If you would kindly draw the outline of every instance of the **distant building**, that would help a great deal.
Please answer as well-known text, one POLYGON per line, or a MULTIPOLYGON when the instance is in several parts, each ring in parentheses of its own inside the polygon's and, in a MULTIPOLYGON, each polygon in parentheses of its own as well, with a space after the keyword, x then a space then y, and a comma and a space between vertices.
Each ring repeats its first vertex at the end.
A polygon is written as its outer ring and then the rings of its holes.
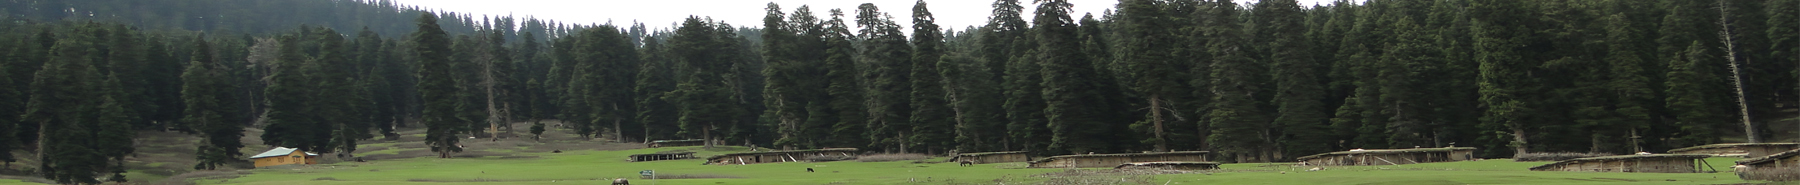
POLYGON ((1676 154, 1704 154, 1725 157, 1739 157, 1752 158, 1761 157, 1796 149, 1800 149, 1800 143, 1725 143, 1721 144, 1713 144, 1682 148, 1669 150, 1669 153, 1676 154))
POLYGON ((1030 160, 1025 151, 1011 151, 1009 152, 995 152, 973 153, 964 153, 958 154, 950 159, 951 162, 966 161, 970 161, 976 164, 1001 163, 1014 162, 1028 162, 1030 160))
POLYGON ((1343 166, 1366 165, 1390 165, 1444 162, 1464 161, 1473 159, 1473 151, 1477 148, 1469 147, 1449 147, 1445 148, 1386 149, 1358 150, 1323 153, 1296 158, 1302 165, 1319 166, 1343 166))
POLYGON ((789 162, 799 162, 808 161, 812 156, 854 157, 858 149, 852 148, 829 148, 827 149, 778 151, 758 152, 734 153, 714 156, 708 158, 706 164, 715 164, 726 165, 733 164, 742 165, 764 163, 789 162))
POLYGON ((637 154, 628 156, 628 161, 635 162, 655 161, 664 160, 696 159, 695 155, 694 157, 695 152, 680 152, 678 153, 667 153, 645 154, 637 154))
POLYGON ((650 148, 667 147, 692 146, 701 146, 705 145, 705 140, 699 139, 690 139, 688 140, 657 140, 647 143, 646 147, 650 148))
POLYGON ((1698 173, 1705 158, 1712 157, 1712 155, 1696 154, 1641 154, 1637 155, 1625 155, 1571 159, 1529 168, 1533 171, 1562 171, 1585 172, 1636 172, 1659 173, 1698 173))
POLYGON ((1136 163, 1125 163, 1113 168, 1116 169, 1146 169, 1169 170, 1210 170, 1219 168, 1220 163, 1214 162, 1140 162, 1136 163))
POLYGON ((254 162, 254 167, 259 168, 284 165, 303 165, 318 164, 317 160, 318 154, 298 150, 294 148, 278 147, 250 157, 254 162))
POLYGON ((1116 167, 1122 164, 1144 162, 1207 162, 1208 151, 1183 151, 1178 152, 1136 153, 1106 154, 1095 154, 1073 155, 1054 156, 1032 161, 1028 164, 1030 168, 1093 168, 1116 167))

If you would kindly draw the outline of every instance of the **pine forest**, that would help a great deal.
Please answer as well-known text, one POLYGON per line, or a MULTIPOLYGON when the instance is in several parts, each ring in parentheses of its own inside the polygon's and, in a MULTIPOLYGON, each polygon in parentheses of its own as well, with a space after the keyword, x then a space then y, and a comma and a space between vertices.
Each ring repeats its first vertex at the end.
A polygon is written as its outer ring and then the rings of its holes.
POLYGON ((712 143, 784 149, 859 148, 866 152, 944 154, 959 152, 1027 151, 1035 156, 1156 151, 1210 151, 1222 162, 1283 162, 1311 154, 1359 149, 1478 147, 1477 157, 1502 158, 1534 152, 1633 153, 1719 143, 1792 142, 1800 136, 1800 0, 1374 0, 1305 6, 1293 0, 1122 0, 1104 13, 1076 15, 1069 0, 994 0, 986 25, 960 28, 939 26, 926 1, 884 8, 911 8, 912 15, 893 15, 870 3, 850 9, 813 9, 804 4, 766 4, 763 22, 726 23, 698 14, 667 28, 647 27, 669 23, 575 24, 531 17, 487 16, 427 9, 380 0, 0 0, 0 90, 0 162, 32 161, 42 177, 70 185, 122 178, 138 132, 170 132, 201 137, 193 169, 214 169, 247 156, 240 148, 278 145, 348 159, 362 141, 419 136, 437 157, 454 157, 466 142, 532 138, 528 134, 558 127, 595 140, 642 143, 653 140, 706 139, 712 143), (395 134, 397 129, 427 129, 424 136, 395 134), (513 122, 534 122, 532 128, 513 128, 513 122))

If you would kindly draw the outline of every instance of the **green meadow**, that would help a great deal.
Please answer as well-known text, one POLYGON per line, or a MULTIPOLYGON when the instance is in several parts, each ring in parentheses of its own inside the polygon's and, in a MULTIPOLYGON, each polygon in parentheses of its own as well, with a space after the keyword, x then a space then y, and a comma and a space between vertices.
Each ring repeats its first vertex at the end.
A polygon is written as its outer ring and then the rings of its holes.
MULTIPOLYGON (((671 151, 692 151, 703 157, 725 153, 749 151, 742 147, 720 147, 708 150, 695 146, 605 151, 571 151, 560 153, 520 153, 502 157, 477 157, 444 159, 425 157, 359 162, 341 162, 283 169, 259 169, 230 172, 238 175, 191 178, 186 179, 196 184, 240 184, 263 185, 307 184, 605 184, 613 178, 628 178, 635 184, 1130 184, 1403 184, 1411 185, 1430 184, 1747 184, 1764 183, 1740 180, 1728 168, 1736 158, 1712 158, 1707 160, 1718 173, 1632 173, 1534 172, 1526 169, 1549 162, 1514 162, 1506 159, 1405 165, 1327 167, 1317 171, 1306 171, 1312 167, 1295 167, 1286 163, 1259 163, 1225 164, 1221 170, 1171 174, 1120 173, 1102 169, 1026 169, 1022 163, 983 164, 965 167, 939 159, 881 162, 842 161, 809 163, 776 163, 741 165, 703 165, 703 160, 683 160, 640 162, 625 162, 626 155, 671 151), (643 179, 637 174, 642 170, 654 170, 658 176, 677 179, 643 179), (816 172, 805 172, 805 168, 813 168, 816 172)), ((0 180, 0 184, 27 184, 16 180, 0 180)))

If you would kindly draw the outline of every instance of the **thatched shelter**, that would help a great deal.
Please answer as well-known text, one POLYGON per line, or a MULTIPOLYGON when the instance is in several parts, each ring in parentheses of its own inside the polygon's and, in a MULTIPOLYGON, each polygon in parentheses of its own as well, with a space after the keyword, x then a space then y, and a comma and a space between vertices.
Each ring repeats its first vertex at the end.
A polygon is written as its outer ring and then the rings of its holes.
POLYGON ((854 156, 858 149, 852 148, 830 148, 826 149, 777 151, 736 153, 726 154, 709 157, 704 164, 718 164, 722 165, 733 164, 745 165, 750 164, 782 162, 800 162, 805 161, 812 156, 839 156, 850 157, 854 156))
POLYGON ((693 159, 698 159, 694 156, 695 152, 680 152, 676 153, 663 153, 645 154, 641 154, 629 155, 627 160, 631 162, 642 162, 649 161, 670 160, 693 159))
POLYGON ((1765 156, 1752 158, 1736 161, 1736 164, 1748 166, 1754 168, 1790 167, 1800 167, 1800 149, 1796 149, 1765 156))
POLYGON ((1119 165, 1113 169, 1156 169, 1179 170, 1210 170, 1219 168, 1220 163, 1214 162, 1196 162, 1174 161, 1169 161, 1167 162, 1147 162, 1127 163, 1119 165))
POLYGON ((1022 151, 1012 151, 1008 152, 995 152, 973 153, 960 153, 948 160, 952 162, 961 161, 970 161, 975 164, 1001 163, 1014 162, 1029 162, 1030 160, 1026 152, 1022 151))
POLYGON ((1712 155, 1696 154, 1641 154, 1637 155, 1624 155, 1600 157, 1582 158, 1561 161, 1529 168, 1533 171, 1565 171, 1588 172, 1637 172, 1660 173, 1696 173, 1701 172, 1700 167, 1704 162, 1704 158, 1712 157, 1712 155))
POLYGON ((1725 143, 1721 144, 1713 144, 1682 148, 1669 150, 1669 153, 1676 154, 1704 154, 1725 157, 1739 157, 1752 158, 1761 157, 1796 149, 1800 149, 1800 143, 1725 143))
POLYGON ((1386 149, 1341 151, 1318 154, 1296 158, 1302 165, 1323 166, 1379 165, 1415 164, 1420 163, 1465 161, 1473 159, 1473 153, 1476 148, 1470 147, 1447 147, 1445 148, 1386 149))
POLYGON ((688 140, 657 140, 647 143, 646 144, 648 148, 668 147, 691 146, 701 146, 706 144, 704 139, 690 139, 688 140))
POLYGON ((1029 167, 1034 168, 1089 168, 1116 167, 1121 164, 1129 163, 1144 162, 1179 161, 1188 162, 1207 162, 1207 155, 1211 152, 1205 151, 1182 151, 1178 152, 1138 153, 1108 154, 1067 155, 1049 157, 1029 162, 1029 167))

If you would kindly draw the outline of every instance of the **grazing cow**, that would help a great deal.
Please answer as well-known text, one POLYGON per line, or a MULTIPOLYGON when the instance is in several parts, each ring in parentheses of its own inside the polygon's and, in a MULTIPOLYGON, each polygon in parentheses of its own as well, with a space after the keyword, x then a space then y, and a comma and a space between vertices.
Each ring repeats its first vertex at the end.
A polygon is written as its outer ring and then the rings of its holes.
POLYGON ((629 185, 629 181, 623 178, 615 178, 617 179, 613 180, 612 185, 629 185))
POLYGON ((809 172, 814 172, 816 171, 812 168, 806 168, 806 171, 809 172))
POLYGON ((971 160, 963 160, 959 162, 960 167, 961 166, 971 166, 975 164, 975 161, 971 160))

